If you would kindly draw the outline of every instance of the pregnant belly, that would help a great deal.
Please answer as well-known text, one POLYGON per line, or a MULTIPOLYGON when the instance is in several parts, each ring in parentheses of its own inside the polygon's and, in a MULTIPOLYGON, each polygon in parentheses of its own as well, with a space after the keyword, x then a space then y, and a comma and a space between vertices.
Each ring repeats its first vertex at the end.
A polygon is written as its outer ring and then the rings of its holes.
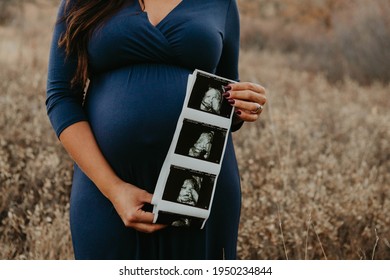
POLYGON ((136 155, 144 157, 151 156, 165 156, 171 142, 182 107, 185 95, 189 70, 173 66, 161 65, 137 65, 124 68, 100 75, 92 79, 87 95, 86 108, 90 124, 100 147, 109 161, 115 161, 119 159, 140 158, 136 155))

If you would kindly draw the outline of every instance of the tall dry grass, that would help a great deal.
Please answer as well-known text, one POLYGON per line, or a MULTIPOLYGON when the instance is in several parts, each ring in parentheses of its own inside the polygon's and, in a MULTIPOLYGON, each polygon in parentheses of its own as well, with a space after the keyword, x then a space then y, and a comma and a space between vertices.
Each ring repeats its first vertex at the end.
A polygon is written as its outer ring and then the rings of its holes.
POLYGON ((19 11, 18 17, 13 19, 9 25, 0 27, 0 90, 0 196, 0 259, 46 259, 71 258, 72 254, 68 225, 68 200, 71 177, 71 166, 68 158, 60 147, 52 132, 45 113, 45 93, 48 50, 55 13, 55 8, 47 5, 35 6, 27 5, 25 11, 19 11))
MULTIPOLYGON (((267 87, 269 100, 259 123, 245 125, 234 137, 242 181, 243 201, 238 250, 241 259, 390 259, 390 140, 389 85, 372 81, 370 86, 362 86, 351 78, 345 78, 343 83, 333 84, 322 74, 296 67, 291 68, 291 61, 298 61, 302 54, 281 51, 266 47, 262 51, 246 48, 241 53, 240 71, 242 80, 258 81, 267 87)), ((28 13, 21 13, 5 26, 0 27, 0 259, 73 259, 69 229, 69 195, 71 184, 72 164, 57 140, 47 120, 44 104, 48 49, 56 9, 42 0, 38 8, 30 4, 24 7, 28 13)), ((271 16, 278 9, 266 7, 264 12, 271 16)))
POLYGON ((363 87, 348 78, 342 85, 333 85, 323 76, 290 69, 284 65, 285 55, 269 52, 245 51, 241 58, 241 78, 262 81, 269 89, 269 100, 260 123, 243 128, 235 137, 243 184, 243 213, 240 235, 240 253, 247 258, 336 259, 368 259, 375 258, 386 259, 390 258, 390 214, 390 113, 389 87, 376 83, 369 87, 363 87), (375 245, 377 236, 380 241, 375 245))
POLYGON ((390 82, 390 16, 390 2, 386 0, 374 0, 370 1, 360 0, 347 1, 337 0, 276 0, 272 1, 260 0, 240 0, 240 4, 245 12, 242 21, 242 40, 244 45, 264 49, 271 49, 286 52, 293 51, 300 55, 295 59, 290 61, 290 65, 295 68, 315 72, 322 71, 331 82, 341 81, 345 77, 349 76, 363 84, 368 84, 374 80, 379 80, 386 83, 390 82))

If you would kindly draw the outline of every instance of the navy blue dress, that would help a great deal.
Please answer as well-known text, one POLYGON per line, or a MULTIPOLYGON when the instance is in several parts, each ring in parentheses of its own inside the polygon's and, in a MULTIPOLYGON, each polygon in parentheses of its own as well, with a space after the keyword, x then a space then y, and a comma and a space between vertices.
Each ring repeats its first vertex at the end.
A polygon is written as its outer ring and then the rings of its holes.
MULTIPOLYGON (((184 0, 155 26, 151 24, 146 13, 142 12, 139 2, 135 0, 130 2, 95 31, 90 40, 88 50, 91 73, 89 86, 83 106, 76 89, 70 87, 70 81, 75 73, 76 61, 75 57, 65 58, 64 50, 58 47, 57 41, 65 28, 65 22, 56 23, 49 64, 46 102, 48 115, 58 137, 66 127, 80 121, 88 121, 102 152, 120 178, 128 182, 153 193, 160 170, 172 139, 185 96, 188 75, 196 68, 217 74, 238 81, 239 21, 236 0, 184 0)), ((232 140, 230 134, 217 185, 210 216, 204 229, 194 229, 169 227, 152 234, 146 234, 125 227, 110 201, 105 198, 91 180, 75 165, 71 197, 70 222, 75 259, 235 259, 241 200, 239 175, 232 140)), ((59 8, 59 17, 64 14, 64 2, 59 8)))

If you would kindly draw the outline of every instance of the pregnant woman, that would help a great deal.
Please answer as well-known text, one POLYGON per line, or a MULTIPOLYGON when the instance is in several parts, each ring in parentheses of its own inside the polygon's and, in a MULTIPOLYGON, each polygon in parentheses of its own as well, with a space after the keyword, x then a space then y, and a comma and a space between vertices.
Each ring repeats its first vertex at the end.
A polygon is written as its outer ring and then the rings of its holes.
MULTIPOLYGON (((48 116, 59 139, 75 163, 71 197, 70 222, 75 259, 235 259, 241 199, 239 176, 231 135, 229 137, 216 189, 210 216, 203 230, 154 224, 150 203, 158 176, 172 139, 185 97, 188 75, 196 68, 238 81, 239 21, 236 0, 118 0, 114 1, 98 0, 63 0, 59 9, 58 18, 54 31, 49 63, 46 101, 48 116)), ((227 86, 225 96, 236 110, 231 131, 239 129, 243 122, 257 120, 266 101, 264 88, 254 83, 239 82, 227 86)))

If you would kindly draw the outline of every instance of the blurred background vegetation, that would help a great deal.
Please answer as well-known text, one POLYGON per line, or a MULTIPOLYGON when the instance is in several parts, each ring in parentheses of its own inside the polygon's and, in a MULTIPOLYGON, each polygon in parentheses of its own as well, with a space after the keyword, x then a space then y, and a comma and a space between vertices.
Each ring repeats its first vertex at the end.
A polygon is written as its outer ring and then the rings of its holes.
MULTIPOLYGON (((241 49, 240 69, 241 79, 262 83, 268 89, 268 103, 259 122, 246 125, 234 135, 242 182, 243 200, 238 249, 240 259, 390 259, 390 83, 390 2, 386 0, 238 0, 241 16, 241 49)), ((0 259, 73 259, 69 227, 69 196, 73 165, 56 138, 46 117, 45 96, 48 51, 59 0, 0 0, 0 259)))
POLYGON ((243 47, 254 47, 260 49, 268 49, 279 50, 283 52, 297 52, 300 56, 297 61, 292 61, 292 66, 305 70, 324 73, 332 82, 341 81, 346 75, 364 84, 368 84, 375 80, 386 82, 390 81, 390 16, 390 2, 386 0, 376 0, 372 1, 358 0, 347 1, 343 0, 240 0, 240 5, 243 11, 243 27, 242 31, 243 47))

